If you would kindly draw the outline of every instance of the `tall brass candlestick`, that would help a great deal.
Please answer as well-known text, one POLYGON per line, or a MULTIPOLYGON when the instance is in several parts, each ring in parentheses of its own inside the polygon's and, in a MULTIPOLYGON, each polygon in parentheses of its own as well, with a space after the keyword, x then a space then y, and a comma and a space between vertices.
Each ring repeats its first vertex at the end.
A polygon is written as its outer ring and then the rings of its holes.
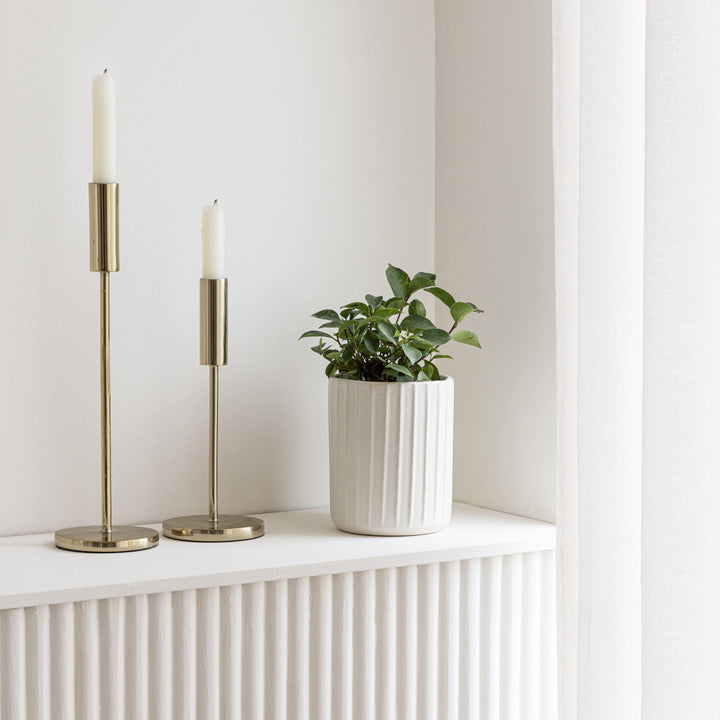
POLYGON ((100 343, 101 409, 102 525, 68 528, 55 532, 55 545, 62 549, 86 552, 125 552, 147 549, 156 546, 159 540, 158 532, 150 528, 131 526, 112 526, 111 465, 111 402, 110 379, 110 305, 109 301, 110 273, 119 271, 119 188, 117 183, 89 183, 90 230, 90 271, 100 272, 100 343))
POLYGON ((171 518, 163 522, 163 535, 173 539, 204 542, 216 542, 244 540, 260 537, 264 534, 264 523, 262 519, 240 515, 220 515, 218 508, 219 389, 219 368, 227 364, 227 278, 214 279, 202 278, 200 282, 200 363, 210 368, 209 432, 209 515, 196 515, 171 518))

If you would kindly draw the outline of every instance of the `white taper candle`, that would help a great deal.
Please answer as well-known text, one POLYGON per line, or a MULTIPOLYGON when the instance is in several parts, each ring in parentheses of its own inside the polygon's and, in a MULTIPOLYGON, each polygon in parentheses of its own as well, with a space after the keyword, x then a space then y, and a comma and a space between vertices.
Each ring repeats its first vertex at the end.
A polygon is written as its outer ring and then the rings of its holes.
POLYGON ((104 74, 93 77, 92 88, 93 130, 93 182, 100 183, 117 183, 116 154, 116 130, 115 87, 114 82, 105 69, 104 74))
POLYGON ((225 216, 224 211, 216 199, 213 205, 203 207, 202 218, 203 278, 212 279, 225 278, 225 216))

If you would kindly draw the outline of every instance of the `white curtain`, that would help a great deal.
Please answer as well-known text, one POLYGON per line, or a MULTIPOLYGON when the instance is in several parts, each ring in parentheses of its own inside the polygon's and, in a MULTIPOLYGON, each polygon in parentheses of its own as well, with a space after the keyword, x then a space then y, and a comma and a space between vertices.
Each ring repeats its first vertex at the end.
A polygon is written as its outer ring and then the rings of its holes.
POLYGON ((720 1, 711 0, 554 0, 554 119, 558 344, 561 719, 566 720, 720 720, 720 1))

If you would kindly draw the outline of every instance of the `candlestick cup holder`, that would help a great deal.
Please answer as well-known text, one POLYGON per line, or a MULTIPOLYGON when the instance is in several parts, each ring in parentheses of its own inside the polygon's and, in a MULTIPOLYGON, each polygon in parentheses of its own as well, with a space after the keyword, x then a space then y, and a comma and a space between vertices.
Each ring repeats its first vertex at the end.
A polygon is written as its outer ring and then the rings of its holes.
POLYGON ((152 548, 158 544, 159 534, 155 529, 132 526, 114 526, 112 522, 111 471, 111 403, 110 380, 110 324, 109 281, 110 273, 119 271, 119 187, 117 183, 89 183, 90 232, 90 270, 100 274, 100 309, 101 403, 102 498, 102 525, 67 528, 55 532, 55 545, 61 549, 97 553, 126 552, 152 548))
POLYGON ((219 514, 218 507, 219 388, 219 368, 227 364, 227 278, 213 279, 201 278, 200 283, 200 364, 209 367, 210 377, 209 412, 209 511, 207 515, 194 515, 171 518, 163 522, 163 534, 171 539, 201 542, 223 542, 253 539, 264 535, 264 523, 262 519, 241 515, 231 515, 219 514))

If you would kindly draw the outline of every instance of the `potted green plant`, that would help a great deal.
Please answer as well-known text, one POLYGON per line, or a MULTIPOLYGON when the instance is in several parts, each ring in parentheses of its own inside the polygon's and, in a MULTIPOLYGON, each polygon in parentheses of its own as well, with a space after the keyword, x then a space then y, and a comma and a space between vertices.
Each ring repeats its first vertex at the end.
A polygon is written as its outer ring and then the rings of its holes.
POLYGON ((457 327, 468 316, 482 311, 473 303, 456 301, 450 293, 436 285, 436 275, 422 271, 411 277, 401 269, 389 264, 385 274, 393 295, 389 298, 367 294, 364 301, 346 303, 338 311, 324 308, 311 316, 323 321, 319 329, 306 331, 300 338, 319 338, 312 350, 324 359, 329 380, 330 497, 331 517, 339 529, 355 533, 381 535, 410 535, 437 532, 450 521, 452 497, 453 379, 442 375, 435 361, 451 357, 441 349, 450 341, 480 347, 476 333, 457 327), (428 316, 420 295, 425 292, 441 301, 449 311, 448 330, 438 327, 428 316))

